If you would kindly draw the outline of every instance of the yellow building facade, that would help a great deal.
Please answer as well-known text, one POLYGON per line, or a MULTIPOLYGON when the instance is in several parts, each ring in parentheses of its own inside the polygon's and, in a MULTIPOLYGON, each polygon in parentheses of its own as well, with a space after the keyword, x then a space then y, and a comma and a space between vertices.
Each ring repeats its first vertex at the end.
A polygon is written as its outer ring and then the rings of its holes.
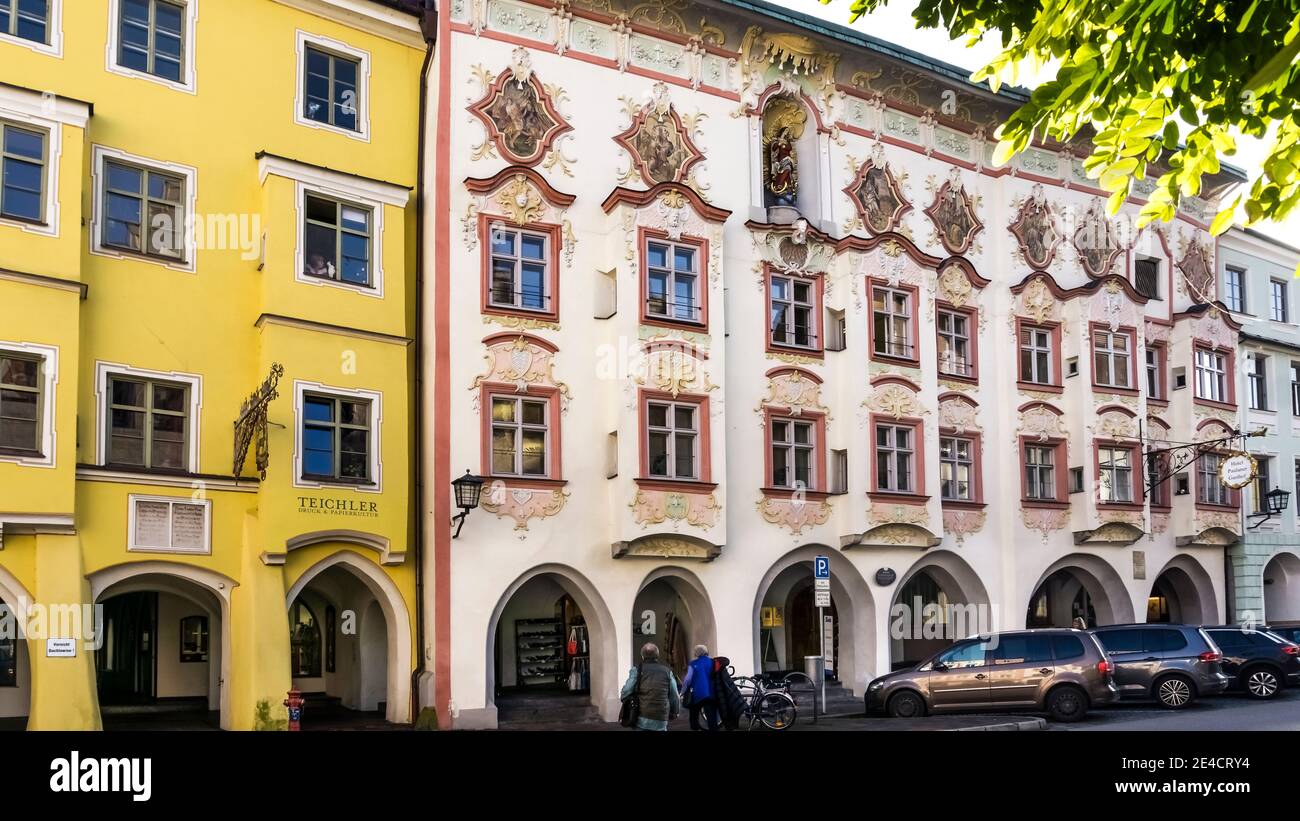
POLYGON ((409 722, 412 675, 418 663, 412 511, 412 387, 420 78, 427 47, 419 18, 405 3, 332 0, 51 0, 0 9, 0 154, 5 180, 0 201, 0 602, 0 720, 35 729, 98 729, 123 712, 173 705, 205 711, 225 729, 274 726, 286 717, 282 701, 293 686, 321 703, 409 722))

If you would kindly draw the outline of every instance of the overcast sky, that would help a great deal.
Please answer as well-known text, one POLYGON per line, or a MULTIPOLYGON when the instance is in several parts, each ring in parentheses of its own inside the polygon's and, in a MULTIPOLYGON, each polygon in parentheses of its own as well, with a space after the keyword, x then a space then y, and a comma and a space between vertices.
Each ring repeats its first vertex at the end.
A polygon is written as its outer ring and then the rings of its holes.
MULTIPOLYGON (((967 49, 964 39, 950 40, 946 32, 941 30, 916 29, 911 10, 918 4, 913 0, 891 0, 886 7, 858 20, 850 27, 972 71, 983 66, 999 51, 997 39, 988 39, 967 49)), ((771 2, 843 25, 848 25, 850 0, 837 0, 826 6, 816 0, 771 0, 771 2)), ((1225 159, 1234 166, 1244 169, 1252 180, 1259 174, 1267 148, 1265 141, 1238 137, 1238 153, 1225 159)), ((1300 245, 1300 214, 1295 214, 1282 223, 1260 223, 1251 227, 1289 244, 1300 245)), ((1032 87, 1032 78, 1020 77, 1019 84, 1032 87)))

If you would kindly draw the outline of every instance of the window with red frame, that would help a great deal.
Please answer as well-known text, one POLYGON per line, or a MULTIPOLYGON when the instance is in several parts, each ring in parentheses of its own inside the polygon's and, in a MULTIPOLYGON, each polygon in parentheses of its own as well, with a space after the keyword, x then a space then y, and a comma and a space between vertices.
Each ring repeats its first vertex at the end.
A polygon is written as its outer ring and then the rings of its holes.
POLYGON ((1164 347, 1148 346, 1144 349, 1147 394, 1149 399, 1163 400, 1167 398, 1165 392, 1164 355, 1164 347))
POLYGON ((877 423, 875 427, 877 468, 876 477, 876 489, 881 492, 908 493, 917 493, 916 480, 916 428, 910 425, 902 424, 877 423))
POLYGON ((1126 446, 1104 445, 1098 447, 1097 453, 1098 473, 1098 501, 1102 503, 1134 503, 1134 471, 1133 448, 1126 446))
POLYGON ((703 323, 700 268, 701 249, 692 244, 652 238, 646 238, 646 296, 645 315, 650 318, 680 322, 703 323))
POLYGON ((811 349, 820 349, 817 324, 817 316, 820 311, 818 287, 815 281, 792 276, 771 274, 769 280, 770 340, 773 345, 811 349))
POLYGON ((491 243, 491 286, 488 303, 492 307, 513 311, 552 312, 550 288, 550 236, 545 233, 494 225, 490 229, 491 243))
POLYGON ((790 418, 773 417, 769 422, 770 427, 771 467, 771 486, 778 488, 820 490, 816 486, 817 431, 815 422, 790 418))
POLYGON ((1062 501, 1058 495, 1058 472, 1065 467, 1057 464, 1059 448, 1055 445, 1025 444, 1022 448, 1025 499, 1036 501, 1062 501))
MULTIPOLYGON (((1165 475, 1169 468, 1169 457, 1167 453, 1157 452, 1146 455, 1148 477, 1159 477, 1165 475)), ((1154 492, 1151 496, 1151 505, 1155 507, 1166 508, 1171 506, 1171 484, 1175 480, 1171 477, 1157 484, 1154 492)), ((1142 478, 1142 489, 1144 494, 1148 492, 1148 479, 1142 478)))
POLYGON ((545 398, 492 395, 491 400, 492 436, 491 472, 495 476, 549 477, 550 404, 545 398))
POLYGON ((1020 331, 1020 381, 1033 384, 1055 385, 1054 358, 1054 334, 1050 328, 1022 324, 1020 331))
POLYGON ((647 471, 650 478, 696 480, 700 479, 700 405, 691 402, 656 400, 651 400, 646 403, 647 439, 647 471))
POLYGON ((976 501, 976 441, 970 438, 955 436, 941 436, 939 442, 939 456, 941 499, 947 501, 976 501))
POLYGON ((1224 403, 1230 402, 1228 387, 1228 359, 1226 354, 1206 348, 1196 348, 1194 361, 1195 371, 1196 396, 1200 399, 1224 403))
POLYGON ((1217 453, 1207 453, 1202 455, 1197 464, 1198 482, 1197 494, 1198 502, 1203 504, 1229 506, 1234 505, 1235 501, 1232 490, 1221 481, 1219 473, 1225 456, 1217 453))
POLYGON ((916 341, 914 337, 913 323, 915 307, 913 293, 909 290, 878 285, 872 287, 873 315, 873 351, 878 355, 906 359, 916 359, 916 341))
POLYGON ((1094 379, 1098 386, 1126 389, 1134 388, 1131 376, 1133 347, 1132 336, 1129 332, 1121 331, 1112 332, 1098 328, 1093 329, 1094 379))
POLYGON ((951 309, 939 308, 936 313, 938 360, 938 369, 941 374, 962 377, 974 377, 974 341, 972 316, 968 312, 951 309))

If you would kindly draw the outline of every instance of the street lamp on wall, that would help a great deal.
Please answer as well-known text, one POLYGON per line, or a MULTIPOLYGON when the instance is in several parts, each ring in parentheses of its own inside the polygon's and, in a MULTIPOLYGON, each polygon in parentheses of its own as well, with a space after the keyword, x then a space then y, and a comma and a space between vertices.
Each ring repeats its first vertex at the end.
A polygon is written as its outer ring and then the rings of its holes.
POLYGON ((455 501, 461 512, 453 517, 453 521, 458 523, 453 538, 458 537, 469 512, 479 506, 481 491, 484 482, 483 478, 471 474, 467 469, 464 475, 452 481, 455 501))
POLYGON ((1268 520, 1286 510, 1289 506, 1290 492, 1277 488, 1275 488, 1264 495, 1264 511, 1252 514, 1252 518, 1259 519, 1248 529, 1254 529, 1268 520))

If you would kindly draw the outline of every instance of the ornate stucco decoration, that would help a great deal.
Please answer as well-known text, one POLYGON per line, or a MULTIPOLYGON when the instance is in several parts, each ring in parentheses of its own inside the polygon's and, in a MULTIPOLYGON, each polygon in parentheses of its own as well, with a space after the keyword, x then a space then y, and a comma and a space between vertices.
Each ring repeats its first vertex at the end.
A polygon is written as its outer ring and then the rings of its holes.
POLYGON ((1125 546, 1135 543, 1145 534, 1140 526, 1124 521, 1107 521, 1095 529, 1075 532, 1074 539, 1075 545, 1104 546, 1125 546))
POLYGON ((669 344, 648 347, 633 376, 633 382, 639 387, 650 387, 675 397, 683 393, 702 394, 717 390, 719 386, 713 383, 701 362, 683 345, 669 344))
POLYGON ((1118 330, 1120 326, 1136 326, 1140 319, 1139 308, 1134 302, 1130 300, 1118 278, 1111 277, 1089 298, 1089 311, 1091 320, 1104 323, 1113 332, 1118 330))
POLYGON ((477 246, 480 223, 486 220, 489 228, 498 223, 517 226, 559 226, 559 243, 566 267, 571 267, 577 239, 567 212, 576 197, 556 190, 534 169, 516 165, 502 169, 491 177, 466 179, 465 185, 472 197, 461 217, 463 238, 469 251, 477 246))
POLYGON ((1044 277, 1039 276, 1032 279, 1024 289, 1019 296, 1019 307, 1018 312, 1029 317, 1036 323, 1041 324, 1048 321, 1060 321, 1060 304, 1049 288, 1044 277))
POLYGON ((630 97, 620 97, 630 124, 613 138, 630 158, 629 169, 618 177, 621 185, 640 180, 651 186, 664 182, 679 182, 695 186, 694 167, 706 157, 692 140, 704 115, 698 114, 683 118, 675 109, 669 97, 668 85, 661 81, 652 86, 648 101, 642 102, 630 97))
POLYGON ((901 184, 905 179, 905 175, 896 176, 886 159, 882 142, 877 141, 873 146, 872 155, 856 171, 854 179, 843 191, 854 207, 856 214, 856 224, 861 224, 872 236, 901 229, 903 215, 912 209, 911 203, 906 200, 901 184))
POLYGON ((1168 531, 1170 520, 1170 513, 1159 513, 1153 512, 1151 515, 1151 531, 1152 535, 1162 534, 1168 531))
POLYGON ((914 391, 899 383, 885 383, 874 388, 870 396, 862 403, 866 408, 875 413, 898 419, 905 417, 916 417, 930 413, 929 409, 924 406, 914 391))
POLYGON ((758 499, 756 507, 761 517, 769 523, 789 530, 792 535, 797 536, 803 533, 804 529, 822 525, 828 521, 832 512, 830 501, 768 497, 758 499))
POLYGON ((711 561, 721 553, 721 547, 708 541, 687 535, 667 534, 650 534, 628 541, 615 542, 612 546, 612 554, 614 559, 643 557, 674 559, 692 559, 704 561, 711 561))
POLYGON ((557 86, 544 85, 532 68, 530 52, 521 46, 513 51, 511 64, 498 76, 479 65, 474 68, 475 77, 482 86, 482 96, 467 108, 484 126, 484 140, 472 149, 471 160, 490 159, 498 153, 510 163, 528 166, 543 162, 545 168, 558 167, 571 177, 569 167, 575 160, 564 157, 558 144, 561 138, 574 129, 558 110, 557 103, 565 97, 565 92, 557 86))
POLYGON ((821 383, 806 374, 792 368, 775 370, 769 374, 768 380, 767 393, 755 410, 762 418, 765 408, 777 408, 787 411, 794 416, 802 416, 805 411, 820 412, 830 418, 829 409, 820 402, 821 383))
POLYGON ((911 547, 923 549, 937 546, 942 540, 926 528, 915 524, 891 523, 874 527, 859 535, 842 541, 842 547, 911 547))
POLYGON ((469 390, 475 391, 475 402, 477 406, 479 389, 486 383, 513 384, 517 392, 525 392, 531 387, 541 386, 555 389, 559 393, 562 412, 566 412, 571 398, 569 386, 555 377, 554 370, 556 349, 542 340, 524 335, 497 334, 484 340, 487 350, 485 357, 487 368, 483 374, 476 377, 469 390))
POLYGON ((1211 343, 1217 348, 1235 348, 1237 343, 1237 332, 1226 323, 1224 313, 1212 305, 1192 321, 1191 332, 1194 338, 1211 343))
POLYGON ((827 272, 835 257, 835 248, 831 245, 809 238, 807 220, 799 219, 794 223, 790 232, 772 231, 752 236, 756 251, 763 261, 777 273, 791 275, 810 276, 827 272))
POLYGON ((1026 263, 1034 270, 1044 270, 1050 265, 1063 238, 1058 227, 1059 217, 1055 209, 1047 199, 1042 184, 1035 184, 1029 197, 1020 205, 1015 219, 1008 228, 1018 242, 1021 255, 1026 263))
POLYGON ((871 502, 868 509, 868 520, 874 524, 905 524, 920 525, 929 522, 929 514, 926 506, 883 502, 871 502))
POLYGON ((546 210, 547 204, 534 186, 521 174, 517 174, 512 179, 499 189, 495 197, 497 210, 508 217, 515 224, 520 226, 539 221, 546 210))
POLYGON ((1185 543, 1189 546, 1226 546, 1234 543, 1240 539, 1241 529, 1238 514, 1231 512, 1198 510, 1195 514, 1193 524, 1194 536, 1177 538, 1180 546, 1185 543))
POLYGON ((548 489, 512 488, 508 486, 508 480, 495 480, 484 492, 481 507, 501 518, 509 518, 515 521, 514 531, 520 532, 520 539, 525 538, 531 521, 535 519, 544 519, 558 514, 564 507, 570 494, 562 488, 548 489))
POLYGON ((1138 436, 1137 419, 1117 410, 1108 410, 1098 416, 1092 427, 1094 434, 1100 437, 1114 439, 1136 438, 1138 436))
POLYGON ((721 278, 721 261, 724 255, 723 240, 723 224, 731 212, 710 205, 693 189, 682 183, 667 182, 659 184, 646 191, 636 191, 626 188, 616 188, 601 205, 607 214, 621 209, 620 219, 624 235, 624 260, 634 275, 638 273, 639 264, 638 243, 638 228, 647 228, 662 232, 675 241, 685 236, 707 240, 708 244, 709 281, 715 285, 721 278))
POLYGON ((1037 532, 1041 535, 1043 543, 1046 544, 1051 534, 1064 529, 1068 523, 1069 511, 1065 510, 1021 507, 1021 521, 1027 529, 1037 532))
POLYGON ((1094 279, 1110 274, 1112 266, 1123 250, 1105 213, 1100 200, 1094 200, 1084 214, 1072 237, 1072 245, 1086 274, 1094 279))
POLYGON ((978 298, 980 291, 973 286, 970 279, 958 264, 952 263, 944 267, 938 276, 936 283, 938 297, 943 300, 958 308, 965 307, 968 303, 972 303, 978 298))
POLYGON ((1149 344, 1167 344, 1170 338, 1171 326, 1161 323, 1152 322, 1148 320, 1144 324, 1144 339, 1149 344))
POLYGON ((1064 438, 1068 436, 1068 430, 1065 425, 1062 415, 1045 405, 1038 404, 1021 411, 1019 415, 1018 436, 1032 437, 1041 443, 1054 438, 1064 438))
POLYGON ((670 522, 675 529, 684 524, 704 529, 711 529, 717 522, 721 507, 713 493, 688 493, 682 492, 638 489, 628 506, 632 511, 634 520, 644 528, 670 522))
POLYGON ((982 510, 947 509, 943 511, 943 526, 945 534, 953 535, 958 545, 963 544, 966 537, 983 529, 986 522, 986 513, 982 510))
MULTIPOLYGON (((1226 409, 1198 405, 1193 405, 1194 418, 1199 422, 1206 420, 1214 420, 1223 424, 1230 432, 1237 423, 1236 414, 1226 409)), ((1217 438, 1228 434, 1221 431, 1213 431, 1206 427, 1202 432, 1206 439, 1217 438)))
POLYGON ((941 428, 954 430, 958 433, 978 432, 982 430, 977 420, 977 408, 971 401, 957 397, 950 397, 939 401, 939 424, 941 428))
MULTIPOLYGON (((751 26, 744 33, 740 47, 739 64, 741 79, 740 103, 732 116, 757 114, 764 93, 774 84, 786 95, 807 95, 817 106, 822 123, 837 123, 844 96, 838 91, 835 78, 839 55, 822 50, 814 39, 800 34, 765 32, 758 26, 751 26)), ((838 138, 838 126, 831 126, 832 138, 838 138)))
POLYGON ((936 191, 934 201, 923 211, 932 222, 938 240, 950 255, 965 255, 971 248, 976 236, 984 227, 976 212, 978 197, 972 198, 965 189, 959 168, 952 165, 948 178, 936 191))
POLYGON ((1212 262, 1213 254, 1193 236, 1182 240, 1183 254, 1177 266, 1182 275, 1182 284, 1186 293, 1196 303, 1212 303, 1216 296, 1215 278, 1212 262))

